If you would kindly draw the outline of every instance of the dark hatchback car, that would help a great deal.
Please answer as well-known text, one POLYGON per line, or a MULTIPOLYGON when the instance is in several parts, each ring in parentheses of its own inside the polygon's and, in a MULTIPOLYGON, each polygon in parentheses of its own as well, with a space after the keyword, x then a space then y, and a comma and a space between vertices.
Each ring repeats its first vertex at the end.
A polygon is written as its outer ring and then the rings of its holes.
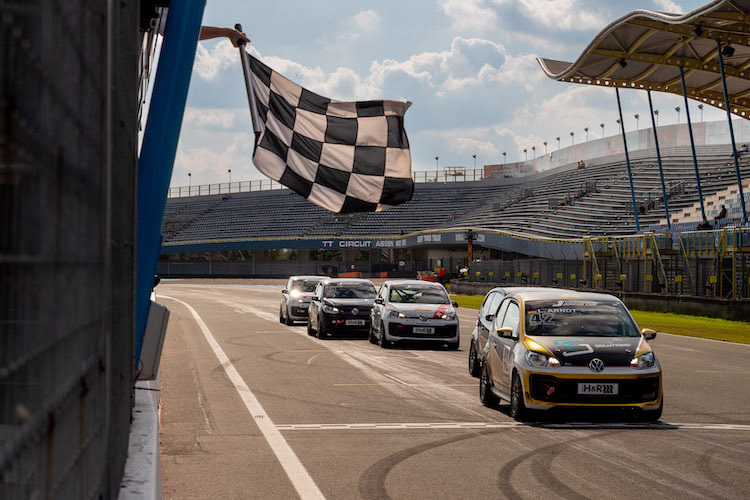
POLYGON ((370 328, 370 315, 376 295, 376 290, 371 281, 364 279, 343 278, 339 279, 326 279, 318 284, 313 295, 309 310, 308 325, 308 334, 323 338, 338 333, 368 333, 370 328))

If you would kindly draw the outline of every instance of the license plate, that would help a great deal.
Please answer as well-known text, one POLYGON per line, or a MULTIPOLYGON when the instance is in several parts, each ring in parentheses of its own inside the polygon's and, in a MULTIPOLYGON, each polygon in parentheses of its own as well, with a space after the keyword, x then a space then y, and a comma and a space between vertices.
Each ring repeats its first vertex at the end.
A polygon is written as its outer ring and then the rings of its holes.
POLYGON ((413 333, 422 334, 431 334, 435 333, 435 331, 434 327, 413 327, 413 333))
POLYGON ((347 319, 345 323, 348 326, 364 326, 365 324, 365 320, 363 319, 347 319))
POLYGON ((578 383, 578 395, 618 395, 619 384, 615 383, 578 383))

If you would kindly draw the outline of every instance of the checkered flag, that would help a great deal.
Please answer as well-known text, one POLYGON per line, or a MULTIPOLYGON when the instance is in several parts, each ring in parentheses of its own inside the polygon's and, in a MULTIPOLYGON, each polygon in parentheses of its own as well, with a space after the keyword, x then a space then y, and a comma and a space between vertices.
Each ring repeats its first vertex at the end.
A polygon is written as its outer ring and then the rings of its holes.
POLYGON ((260 119, 253 158, 254 164, 263 174, 295 191, 312 202, 331 211, 343 213, 381 211, 411 199, 414 187, 411 175, 411 159, 408 140, 403 124, 403 116, 411 103, 385 100, 352 102, 342 102, 319 96, 290 81, 249 54, 258 115, 260 119))

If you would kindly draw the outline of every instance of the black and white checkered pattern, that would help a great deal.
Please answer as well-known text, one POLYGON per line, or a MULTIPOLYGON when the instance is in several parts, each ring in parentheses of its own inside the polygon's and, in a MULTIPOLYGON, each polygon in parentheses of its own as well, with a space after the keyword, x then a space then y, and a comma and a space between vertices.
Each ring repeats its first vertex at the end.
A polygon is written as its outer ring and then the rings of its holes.
POLYGON ((403 116, 411 103, 385 100, 354 102, 342 102, 319 96, 290 81, 255 58, 249 55, 258 112, 262 122, 261 133, 257 136, 253 159, 255 165, 262 173, 288 187, 314 203, 331 211, 343 213, 381 211, 411 199, 414 187, 411 175, 411 159, 408 139, 403 126, 403 116))

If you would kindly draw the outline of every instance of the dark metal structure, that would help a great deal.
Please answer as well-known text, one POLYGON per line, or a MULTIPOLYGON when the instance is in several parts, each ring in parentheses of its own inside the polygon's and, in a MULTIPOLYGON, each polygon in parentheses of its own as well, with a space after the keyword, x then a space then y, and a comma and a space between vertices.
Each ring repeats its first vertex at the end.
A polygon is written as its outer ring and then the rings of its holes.
POLYGON ((0 3, 0 288, 0 499, 53 498, 78 499, 117 498, 127 451, 133 379, 135 205, 139 66, 143 36, 139 30, 139 2, 81 0, 76 2, 29 0, 0 3))

